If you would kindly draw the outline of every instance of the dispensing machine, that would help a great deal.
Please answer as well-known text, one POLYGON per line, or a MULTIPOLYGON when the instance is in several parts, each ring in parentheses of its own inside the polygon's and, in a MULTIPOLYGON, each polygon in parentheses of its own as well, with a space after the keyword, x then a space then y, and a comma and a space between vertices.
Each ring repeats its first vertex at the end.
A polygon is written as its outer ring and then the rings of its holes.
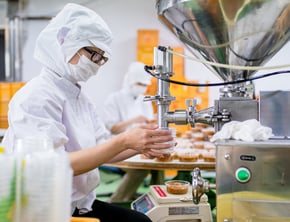
MULTIPOLYGON (((172 56, 174 52, 169 48, 156 48, 154 66, 146 68, 153 70, 152 74, 158 78, 158 91, 157 95, 145 98, 149 100, 155 100, 158 106, 158 125, 165 127, 170 123, 181 124, 190 123, 193 127, 196 122, 204 122, 214 125, 217 132, 226 123, 234 120, 241 121, 253 118, 259 120, 261 103, 256 99, 253 80, 271 75, 290 72, 287 70, 281 70, 290 65, 279 65, 275 67, 262 67, 288 42, 290 35, 290 0, 156 0, 156 7, 159 19, 172 33, 176 35, 195 56, 193 59, 202 62, 223 81, 219 99, 215 101, 214 106, 202 111, 196 112, 194 101, 189 101, 187 110, 168 111, 169 103, 175 98, 169 94, 170 78, 173 74, 172 69, 172 56), (253 77, 254 72, 262 70, 280 70, 267 73, 263 76, 253 77)), ((290 221, 290 170, 289 166, 290 142, 281 138, 289 138, 289 135, 278 139, 272 139, 265 141, 244 142, 240 141, 221 141, 216 144, 216 188, 217 222, 250 222, 290 221)), ((207 190, 209 185, 200 176, 199 172, 196 168, 193 172, 192 192, 193 198, 193 206, 199 205, 203 195, 207 190)), ((264 108, 263 112, 271 112, 264 108)))
POLYGON ((188 50, 196 56, 197 60, 203 63, 224 82, 215 85, 224 85, 220 90, 220 98, 216 100, 213 107, 196 112, 194 101, 187 101, 188 110, 177 110, 169 113, 168 108, 171 102, 176 98, 169 93, 170 79, 173 75, 173 52, 170 48, 158 47, 154 49, 154 66, 150 67, 153 71, 154 76, 158 78, 158 91, 156 96, 147 96, 144 100, 155 100, 158 107, 158 124, 165 128, 169 123, 184 124, 190 123, 193 127, 195 122, 204 122, 215 126, 215 130, 220 130, 223 124, 232 120, 242 121, 248 119, 259 119, 259 104, 254 94, 253 74, 258 70, 283 68, 283 66, 271 67, 261 66, 271 59, 289 40, 289 28, 290 4, 289 0, 261 0, 257 1, 253 0, 210 0, 206 1, 192 0, 156 0, 156 6, 159 20, 183 42, 188 50))

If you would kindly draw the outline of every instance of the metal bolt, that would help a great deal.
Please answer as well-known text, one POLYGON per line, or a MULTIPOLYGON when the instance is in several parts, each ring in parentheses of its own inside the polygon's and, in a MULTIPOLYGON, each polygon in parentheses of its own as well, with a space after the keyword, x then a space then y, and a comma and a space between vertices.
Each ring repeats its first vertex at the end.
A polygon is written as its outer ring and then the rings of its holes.
POLYGON ((224 155, 224 157, 226 160, 230 160, 231 159, 231 155, 228 153, 224 155))

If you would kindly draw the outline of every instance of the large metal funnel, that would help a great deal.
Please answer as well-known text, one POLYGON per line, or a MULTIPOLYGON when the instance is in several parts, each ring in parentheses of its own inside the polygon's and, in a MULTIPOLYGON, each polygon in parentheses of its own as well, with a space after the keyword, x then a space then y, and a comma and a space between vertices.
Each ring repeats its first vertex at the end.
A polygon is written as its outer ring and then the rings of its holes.
MULTIPOLYGON (((290 17, 290 0, 157 0, 156 6, 159 18, 188 48, 196 57, 212 62, 225 64, 233 66, 261 66, 274 56, 289 39, 290 17)), ((229 69, 206 65, 224 81, 231 81, 250 77, 257 70, 229 69)))

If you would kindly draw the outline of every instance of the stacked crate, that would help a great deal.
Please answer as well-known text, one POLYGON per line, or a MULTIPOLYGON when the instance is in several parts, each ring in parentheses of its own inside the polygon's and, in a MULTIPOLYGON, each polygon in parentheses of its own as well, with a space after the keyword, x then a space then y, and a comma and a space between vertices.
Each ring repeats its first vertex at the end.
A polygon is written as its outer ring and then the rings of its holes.
POLYGON ((10 101, 10 100, 13 96, 25 83, 23 82, 1 82, 0 85, 0 128, 2 129, 6 129, 8 126, 8 105, 10 101))
POLYGON ((153 65, 154 59, 154 47, 158 46, 159 42, 159 31, 157 30, 137 30, 137 61, 143 62, 144 64, 149 65, 153 65))

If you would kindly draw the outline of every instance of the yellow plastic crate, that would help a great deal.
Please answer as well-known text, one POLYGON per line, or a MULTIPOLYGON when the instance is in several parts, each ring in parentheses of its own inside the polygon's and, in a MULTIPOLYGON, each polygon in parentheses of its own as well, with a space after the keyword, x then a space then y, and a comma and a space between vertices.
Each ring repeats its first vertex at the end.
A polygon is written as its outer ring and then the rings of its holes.
POLYGON ((91 218, 79 217, 71 217, 71 218, 70 222, 100 222, 100 220, 95 218, 91 218))

